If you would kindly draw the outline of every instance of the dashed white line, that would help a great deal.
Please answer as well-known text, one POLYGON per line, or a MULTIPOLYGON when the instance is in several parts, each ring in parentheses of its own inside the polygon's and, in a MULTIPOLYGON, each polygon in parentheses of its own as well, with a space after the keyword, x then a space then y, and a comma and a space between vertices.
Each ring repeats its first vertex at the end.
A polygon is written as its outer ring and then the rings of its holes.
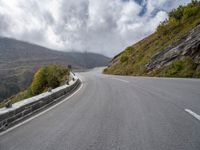
POLYGON ((129 81, 117 78, 111 78, 113 79, 124 82, 129 83, 129 81))
POLYGON ((200 121, 200 115, 197 114, 189 109, 185 109, 186 113, 187 112, 195 118, 200 121))
MULTIPOLYGON (((83 84, 82 84, 81 85, 78 90, 77 90, 72 94, 68 97, 54 105, 47 109, 41 112, 36 115, 33 116, 28 119, 27 119, 24 121, 10 128, 5 131, 0 133, 0 137, 1 136, 13 130, 18 127, 23 125, 24 124, 25 124, 38 117, 49 111, 53 109, 59 105, 70 99, 72 97, 79 91, 80 91, 83 86, 83 84)), ((79 79, 81 80, 80 77, 79 79)), ((82 80, 81 82, 82 83, 82 80)))

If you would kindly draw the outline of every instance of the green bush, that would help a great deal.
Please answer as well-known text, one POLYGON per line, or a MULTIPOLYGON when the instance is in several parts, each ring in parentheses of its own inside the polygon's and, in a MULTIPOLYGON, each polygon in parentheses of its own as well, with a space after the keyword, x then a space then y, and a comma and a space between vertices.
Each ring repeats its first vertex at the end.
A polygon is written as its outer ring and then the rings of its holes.
POLYGON ((63 66, 57 65, 49 65, 44 67, 43 67, 36 72, 34 76, 33 81, 31 85, 31 90, 33 95, 36 95, 42 93, 42 92, 47 91, 48 88, 55 88, 59 86, 63 81, 67 80, 69 72, 67 68, 63 66))
POLYGON ((159 34, 166 35, 168 32, 168 28, 166 22, 166 21, 162 22, 161 22, 159 26, 157 28, 157 33, 159 34))
POLYGON ((200 8, 198 7, 188 7, 184 9, 183 18, 186 19, 193 16, 197 15, 200 11, 200 8))
MULTIPOLYGON (((169 19, 165 20, 165 21, 160 23, 160 24, 157 28, 157 33, 159 34, 166 35, 172 32, 174 29, 178 27, 178 31, 182 31, 180 30, 184 27, 181 28, 181 24, 183 26, 192 20, 196 20, 200 15, 200 2, 199 2, 195 0, 191 3, 185 6, 179 6, 178 8, 174 9, 170 12, 169 13, 169 19)), ((174 34, 173 32, 172 36, 174 34)))
POLYGON ((179 20, 183 17, 184 7, 183 6, 179 6, 177 9, 173 9, 170 13, 169 11, 169 18, 176 18, 174 19, 179 20))
POLYGON ((128 55, 135 49, 131 46, 130 46, 126 48, 125 51, 126 54, 128 55))
POLYGON ((181 21, 174 19, 176 18, 170 18, 168 22, 169 30, 172 30, 178 26, 179 26, 180 22, 181 21))
POLYGON ((129 57, 134 50, 135 49, 131 46, 130 46, 126 48, 120 58, 120 62, 123 63, 128 61, 129 57))
POLYGON ((128 61, 129 57, 128 56, 124 56, 124 55, 120 57, 120 62, 123 63, 128 61))
POLYGON ((169 70, 167 71, 169 74, 170 75, 175 75, 179 72, 184 69, 184 62, 182 61, 177 61, 173 62, 169 67, 169 70))
POLYGON ((45 86, 46 84, 47 86, 47 81, 46 77, 45 73, 46 75, 46 70, 45 68, 41 68, 40 70, 35 73, 33 81, 31 85, 31 91, 33 95, 37 95, 38 94, 42 91, 44 90, 45 86))
POLYGON ((182 60, 178 60, 173 62, 162 71, 161 70, 161 74, 164 76, 175 77, 177 76, 182 77, 193 77, 195 73, 196 69, 196 65, 193 61, 192 58, 188 57, 189 58, 186 58, 182 60))

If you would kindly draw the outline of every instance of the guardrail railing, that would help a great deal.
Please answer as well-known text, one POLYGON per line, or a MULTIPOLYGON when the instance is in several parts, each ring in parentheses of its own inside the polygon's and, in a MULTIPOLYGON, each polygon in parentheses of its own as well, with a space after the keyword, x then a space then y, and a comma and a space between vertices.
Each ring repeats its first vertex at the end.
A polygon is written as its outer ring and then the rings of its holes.
POLYGON ((46 107, 50 106, 59 101, 64 97, 65 97, 71 94, 74 90, 78 88, 81 83, 81 81, 75 76, 73 76, 73 81, 72 79, 69 83, 69 85, 65 85, 52 90, 50 92, 46 92, 36 96, 23 100, 14 104, 13 104, 11 108, 1 108, 0 111, 0 131, 2 131, 11 126, 31 115, 39 111, 40 111, 46 107))

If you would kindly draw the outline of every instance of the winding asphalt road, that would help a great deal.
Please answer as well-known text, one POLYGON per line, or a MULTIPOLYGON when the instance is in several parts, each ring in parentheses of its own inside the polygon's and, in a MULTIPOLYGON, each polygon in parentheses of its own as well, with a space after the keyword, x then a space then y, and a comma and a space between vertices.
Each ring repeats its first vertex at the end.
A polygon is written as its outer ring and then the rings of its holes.
POLYGON ((79 90, 70 98, 66 100, 61 104, 47 112, 16 128, 0 136, 0 150, 200 150, 200 80, 194 79, 171 79, 159 78, 137 77, 132 77, 112 76, 100 74, 100 70, 96 69, 89 72, 80 73, 83 83, 79 90))

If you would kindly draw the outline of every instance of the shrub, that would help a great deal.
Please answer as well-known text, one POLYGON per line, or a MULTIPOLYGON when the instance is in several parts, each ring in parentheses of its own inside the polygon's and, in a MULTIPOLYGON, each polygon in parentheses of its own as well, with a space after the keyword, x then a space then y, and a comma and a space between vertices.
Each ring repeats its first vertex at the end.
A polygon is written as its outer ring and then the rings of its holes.
POLYGON ((128 55, 135 49, 131 46, 130 46, 126 48, 125 51, 126 54, 128 55))
POLYGON ((175 19, 176 18, 170 18, 168 22, 169 29, 171 30, 177 27, 178 25, 179 27, 180 21, 175 19))
POLYGON ((193 61, 192 58, 189 57, 182 60, 178 60, 171 63, 173 64, 171 64, 167 67, 164 70, 164 76, 170 76, 175 77, 173 76, 186 77, 193 77, 194 74, 196 69, 196 65, 193 61))
POLYGON ((184 9, 183 17, 184 16, 183 18, 186 19, 193 16, 197 15, 200 11, 200 8, 198 7, 188 7, 184 9))
POLYGON ((168 28, 166 22, 166 21, 162 22, 161 22, 159 26, 157 28, 157 33, 159 34, 166 35, 168 32, 168 28))
POLYGON ((169 13, 169 19, 165 20, 165 21, 160 23, 160 24, 157 28, 157 33, 163 35, 168 35, 170 33, 175 34, 171 32, 175 31, 174 30, 174 29, 179 32, 185 24, 186 24, 192 20, 197 20, 196 17, 197 19, 200 15, 200 2, 193 0, 192 3, 189 4, 185 6, 179 6, 178 8, 174 9, 170 12, 169 13), (176 28, 178 29, 175 29, 176 28))
POLYGON ((47 83, 46 75, 44 74, 46 74, 46 70, 45 68, 41 68, 40 70, 35 73, 33 81, 31 85, 31 90, 33 95, 37 95, 38 94, 42 91, 43 91, 44 88, 47 83))
POLYGON ((126 56, 122 55, 120 58, 120 62, 123 63, 127 61, 128 61, 128 56, 126 56))
POLYGON ((126 48, 120 58, 120 62, 122 63, 127 62, 130 56, 134 49, 132 46, 130 46, 126 48))
POLYGON ((33 95, 36 95, 41 93, 45 91, 49 88, 55 88, 59 86, 63 81, 67 80, 69 72, 68 69, 62 66, 58 65, 50 65, 43 67, 36 72, 34 76, 33 81, 31 85, 31 90, 33 95))
POLYGON ((183 17, 184 7, 183 6, 179 6, 177 9, 173 9, 170 13, 169 11, 169 18, 176 18, 174 19, 179 20, 183 17))

